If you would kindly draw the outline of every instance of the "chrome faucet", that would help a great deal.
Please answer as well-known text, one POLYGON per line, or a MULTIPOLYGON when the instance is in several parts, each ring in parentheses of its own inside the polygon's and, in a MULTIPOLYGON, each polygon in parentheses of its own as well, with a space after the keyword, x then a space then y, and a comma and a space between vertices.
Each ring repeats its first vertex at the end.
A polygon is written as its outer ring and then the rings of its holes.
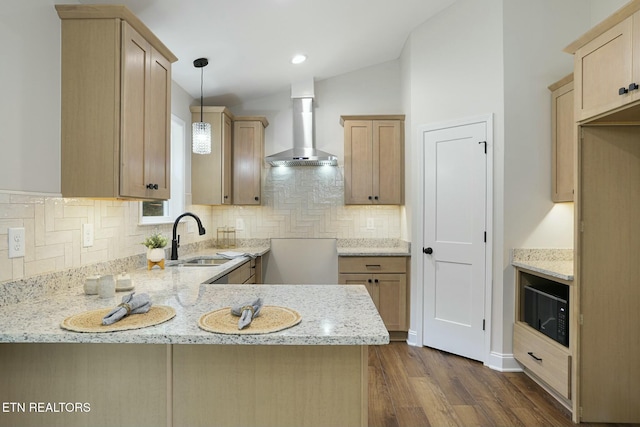
POLYGON ((186 216, 190 216, 194 218, 197 222, 199 231, 199 235, 204 235, 206 231, 201 222, 198 216, 190 212, 186 212, 177 217, 174 223, 173 228, 172 240, 171 251, 171 260, 177 260, 178 258, 179 239, 180 237, 177 233, 177 227, 179 222, 182 218, 186 216))

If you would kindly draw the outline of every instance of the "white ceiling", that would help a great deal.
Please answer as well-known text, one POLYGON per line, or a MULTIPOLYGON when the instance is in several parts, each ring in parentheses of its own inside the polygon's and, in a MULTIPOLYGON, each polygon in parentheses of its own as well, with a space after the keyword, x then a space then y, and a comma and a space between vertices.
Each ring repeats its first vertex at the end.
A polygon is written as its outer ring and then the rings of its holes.
MULTIPOLYGON (((290 84, 310 77, 320 80, 398 58, 409 33, 432 16, 452 4, 456 0, 100 0, 101 3, 124 4, 148 26, 179 59, 172 67, 173 80, 195 98, 200 98, 200 70, 193 67, 193 60, 200 57, 209 58, 209 64, 204 70, 204 92, 207 103, 229 106, 287 89, 290 84), (309 56, 305 63, 295 66, 290 63, 291 57, 298 52, 309 56)), ((98 3, 94 0, 80 0, 81 3, 98 3)))

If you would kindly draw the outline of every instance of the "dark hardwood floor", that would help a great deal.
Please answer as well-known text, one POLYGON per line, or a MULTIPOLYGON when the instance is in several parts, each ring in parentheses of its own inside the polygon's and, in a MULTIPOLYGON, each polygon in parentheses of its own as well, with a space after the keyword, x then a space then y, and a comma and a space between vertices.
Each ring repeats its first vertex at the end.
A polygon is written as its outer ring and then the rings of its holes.
MULTIPOLYGON (((370 346, 369 351, 369 426, 381 427, 474 426, 574 426, 569 412, 523 373, 501 373, 486 367, 481 363, 429 348, 412 347, 402 342, 394 342, 385 346, 370 346)), ((580 424, 584 426, 616 426, 616 424, 580 424)), ((617 424, 621 426, 630 427, 630 424, 617 424)))

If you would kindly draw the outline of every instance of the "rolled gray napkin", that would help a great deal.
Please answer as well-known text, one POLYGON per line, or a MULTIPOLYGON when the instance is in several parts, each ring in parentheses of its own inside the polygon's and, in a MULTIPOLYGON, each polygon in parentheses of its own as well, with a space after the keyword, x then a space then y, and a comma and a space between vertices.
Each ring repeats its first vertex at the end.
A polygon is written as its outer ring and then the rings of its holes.
POLYGON ((262 301, 260 297, 256 299, 243 304, 236 305, 231 307, 231 313, 236 316, 240 316, 238 323, 238 329, 240 330, 244 328, 250 324, 255 317, 259 316, 262 305, 262 301))
POLYGON ((109 312, 102 320, 102 325, 110 325, 120 320, 124 317, 130 314, 139 314, 148 312, 150 309, 152 304, 149 295, 145 293, 137 295, 136 296, 134 291, 133 293, 123 296, 122 303, 109 312))

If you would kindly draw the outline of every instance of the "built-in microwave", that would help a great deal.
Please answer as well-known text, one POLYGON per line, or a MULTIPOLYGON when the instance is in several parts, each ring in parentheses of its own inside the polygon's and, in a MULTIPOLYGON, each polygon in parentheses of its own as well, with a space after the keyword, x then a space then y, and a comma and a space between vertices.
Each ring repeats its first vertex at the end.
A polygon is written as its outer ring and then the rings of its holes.
POLYGON ((569 347, 569 318, 568 291, 566 291, 561 288, 550 288, 542 289, 530 286, 524 286, 524 320, 527 324, 556 341, 565 346, 569 347))

